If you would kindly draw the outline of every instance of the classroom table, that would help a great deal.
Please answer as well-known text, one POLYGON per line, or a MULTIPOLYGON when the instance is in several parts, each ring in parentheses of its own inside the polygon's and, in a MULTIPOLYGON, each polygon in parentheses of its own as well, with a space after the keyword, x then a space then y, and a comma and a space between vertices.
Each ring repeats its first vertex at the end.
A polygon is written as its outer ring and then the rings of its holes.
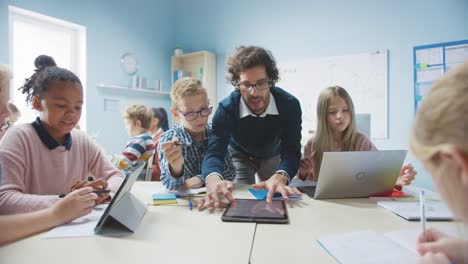
MULTIPOLYGON (((337 263, 335 259, 325 251, 317 241, 320 237, 335 234, 345 233, 360 230, 370 230, 383 233, 405 229, 421 229, 420 223, 407 221, 393 213, 378 206, 377 201, 384 199, 370 199, 366 198, 356 199, 341 199, 315 200, 303 194, 303 200, 298 202, 288 202, 288 210, 290 221, 289 225, 276 225, 257 224, 250 263, 254 264, 297 263, 304 263, 308 261, 312 263, 337 263)), ((449 222, 427 222, 428 226, 442 227, 453 224, 449 222)), ((404 190, 413 195, 417 195, 420 188, 411 187, 404 190)), ((429 192, 428 197, 435 199, 441 198, 435 193, 429 192)))
MULTIPOLYGON (((200 213, 196 208, 189 210, 188 206, 166 205, 155 206, 149 205, 148 209, 136 231, 133 235, 122 237, 104 237, 100 236, 73 238, 43 239, 40 234, 0 247, 0 264, 40 263, 53 264, 83 264, 106 263, 112 264, 145 263, 230 263, 235 264, 248 262, 255 229, 255 223, 225 223, 221 221, 222 210, 206 210, 200 213)), ((132 192, 142 201, 149 202, 152 198, 148 192, 152 186, 159 187, 160 182, 136 182, 132 188, 132 192)), ((237 189, 233 194, 240 197, 247 192, 242 189, 237 189)))
MULTIPOLYGON (((368 199, 352 199, 314 200, 304 195, 302 200, 287 202, 290 223, 285 225, 278 224, 228 223, 220 221, 222 210, 205 210, 200 212, 196 209, 191 210, 185 205, 170 205, 148 206, 148 209, 135 233, 129 236, 116 238, 99 236, 76 238, 44 239, 40 234, 0 247, 0 264, 37 263, 59 264, 88 263, 235 263, 267 264, 282 263, 335 263, 334 259, 317 243, 317 238, 324 235, 367 229, 384 232, 408 228, 419 228, 418 222, 409 222, 376 205, 376 200, 368 199)), ((136 182, 131 190, 141 201, 150 202, 152 190, 160 187, 160 182, 136 182)), ((237 198, 250 198, 247 185, 236 186, 233 194, 237 198)), ((443 225, 447 223, 437 223, 434 225, 443 225)))

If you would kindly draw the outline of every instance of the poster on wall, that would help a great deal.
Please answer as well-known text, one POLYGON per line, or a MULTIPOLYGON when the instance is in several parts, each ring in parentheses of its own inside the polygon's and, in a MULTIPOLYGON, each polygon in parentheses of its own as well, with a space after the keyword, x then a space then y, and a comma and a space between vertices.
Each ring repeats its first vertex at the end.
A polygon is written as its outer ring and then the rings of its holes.
POLYGON ((419 46, 414 47, 413 58, 414 68, 414 108, 416 113, 423 98, 430 90, 434 82, 438 80, 443 74, 452 68, 468 60, 468 40, 460 40, 462 41, 457 41, 442 43, 419 46))

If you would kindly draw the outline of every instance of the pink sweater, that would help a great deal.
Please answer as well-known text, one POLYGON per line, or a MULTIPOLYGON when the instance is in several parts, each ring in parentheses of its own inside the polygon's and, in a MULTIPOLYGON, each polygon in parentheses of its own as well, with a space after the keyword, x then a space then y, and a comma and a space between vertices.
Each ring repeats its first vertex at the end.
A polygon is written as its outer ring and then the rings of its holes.
POLYGON ((9 214, 33 211, 49 207, 58 200, 58 194, 69 192, 72 185, 79 180, 85 180, 90 174, 97 178, 102 177, 107 179, 112 192, 116 191, 123 180, 124 174, 113 165, 105 156, 99 147, 83 132, 75 129, 71 132, 72 144, 70 151, 66 150, 64 146, 60 146, 52 150, 48 149, 41 140, 31 124, 24 124, 13 127, 5 136, 0 144, 0 162, 2 166, 2 184, 0 188, 0 214, 9 214))
MULTIPOLYGON (((304 154, 302 159, 298 174, 307 174, 307 180, 317 181, 319 175, 315 175, 316 167, 317 166, 314 161, 315 149, 314 142, 315 138, 313 135, 308 141, 306 145, 304 150, 304 154), (313 167, 310 170, 306 171, 303 161, 307 160, 312 163, 313 167)), ((356 147, 355 151, 373 151, 378 150, 373 144, 368 137, 363 134, 358 132, 356 143, 356 147)), ((339 152, 343 150, 340 148, 336 148, 329 151, 339 152)))

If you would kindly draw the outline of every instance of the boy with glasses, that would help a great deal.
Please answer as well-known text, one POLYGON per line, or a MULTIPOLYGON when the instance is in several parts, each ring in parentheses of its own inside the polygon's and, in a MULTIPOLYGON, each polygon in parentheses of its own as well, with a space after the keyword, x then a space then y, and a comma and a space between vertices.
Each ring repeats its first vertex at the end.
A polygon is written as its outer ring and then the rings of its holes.
MULTIPOLYGON (((236 51, 228 60, 228 79, 236 89, 228 97, 221 101, 213 119, 213 134, 203 164, 202 176, 207 177, 206 182, 216 177, 224 177, 221 167, 223 157, 230 149, 236 169, 236 183, 244 183, 251 184, 255 183, 255 174, 257 174, 262 182, 253 186, 255 188, 268 190, 267 202, 271 202, 274 192, 280 192, 286 201, 291 194, 300 194, 299 190, 286 186, 298 171, 301 155, 300 149, 301 131, 301 108, 298 100, 293 96, 275 85, 279 78, 279 74, 274 58, 270 52, 260 47, 251 46, 247 47, 239 47, 236 51)), ((211 189, 207 189, 207 193, 204 198, 204 204, 200 203, 198 207, 218 207, 222 188, 211 189)), ((230 202, 234 201, 222 192, 230 202)))
MULTIPOLYGON (((171 111, 174 117, 179 118, 180 124, 176 125, 162 135, 160 139, 158 149, 159 161, 161 172, 161 182, 166 188, 171 190, 178 189, 190 189, 204 186, 205 180, 201 175, 202 162, 206 151, 208 147, 208 139, 211 134, 211 124, 208 124, 208 118, 212 111, 212 107, 209 103, 206 89, 203 88, 200 81, 189 77, 185 77, 175 82, 171 90, 171 95, 172 106, 171 111)), ((216 177, 219 183, 229 181, 228 185, 232 186, 232 181, 235 175, 235 171, 230 153, 226 154, 223 159, 221 168, 224 178, 216 177)))

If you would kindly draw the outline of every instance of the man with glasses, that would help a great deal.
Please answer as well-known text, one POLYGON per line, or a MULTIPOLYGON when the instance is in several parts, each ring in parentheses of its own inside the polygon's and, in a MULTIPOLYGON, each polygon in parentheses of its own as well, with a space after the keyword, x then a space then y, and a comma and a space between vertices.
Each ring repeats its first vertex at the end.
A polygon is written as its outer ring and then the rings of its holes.
MULTIPOLYGON (((202 177, 207 177, 207 182, 217 177, 223 180, 222 165, 223 157, 231 150, 236 171, 235 183, 255 184, 255 173, 259 176, 261 183, 254 185, 255 188, 268 190, 267 202, 271 202, 274 192, 280 192, 286 201, 291 194, 301 194, 298 190, 287 186, 292 177, 297 173, 301 156, 300 150, 301 130, 301 110, 299 102, 294 96, 274 85, 279 79, 279 73, 274 59, 270 52, 260 47, 251 46, 239 48, 228 60, 228 78, 236 89, 228 97, 221 101, 213 119, 212 135, 209 141, 209 146, 203 162, 202 177)), ((207 195, 198 207, 220 207, 219 195, 224 194, 230 202, 234 202, 230 197, 225 195, 226 183, 222 182, 215 191, 207 190, 207 195)))
MULTIPOLYGON (((197 188, 202 186, 205 182, 205 178, 201 177, 201 170, 203 158, 208 147, 208 138, 211 134, 211 127, 208 123, 208 118, 212 111, 212 107, 209 102, 206 89, 202 87, 201 81, 188 77, 179 80, 175 82, 171 90, 172 112, 173 116, 180 120, 180 124, 176 125, 161 135, 158 147, 158 155, 161 172, 161 182, 169 190, 197 188)), ((223 159, 221 167, 222 172, 226 181, 217 177, 212 180, 210 178, 210 184, 206 183, 206 187, 212 189, 219 184, 231 184, 235 176, 235 170, 232 160, 231 155, 227 154, 223 159)))

